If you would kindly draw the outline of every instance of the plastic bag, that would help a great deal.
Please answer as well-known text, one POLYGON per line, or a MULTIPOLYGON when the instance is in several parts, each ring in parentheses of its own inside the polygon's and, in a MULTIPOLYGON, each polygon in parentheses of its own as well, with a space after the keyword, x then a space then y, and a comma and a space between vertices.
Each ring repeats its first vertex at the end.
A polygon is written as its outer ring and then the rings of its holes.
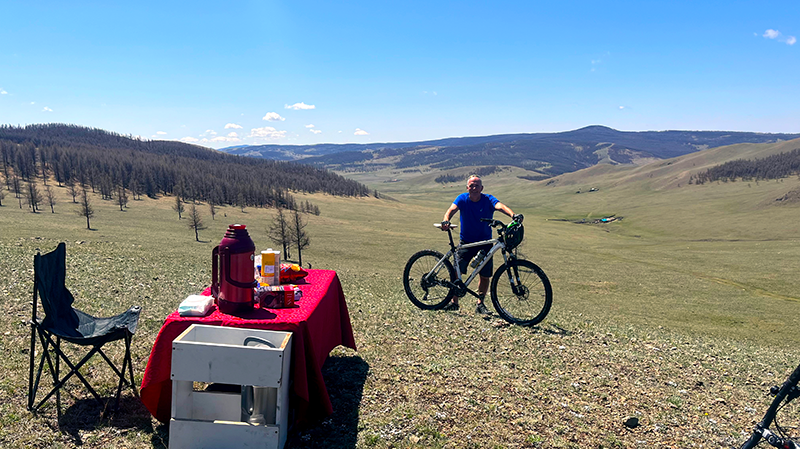
POLYGON ((280 283, 284 284, 293 282, 303 278, 309 274, 303 268, 297 264, 281 264, 280 277, 280 283))
POLYGON ((214 305, 214 296, 190 295, 179 305, 178 311, 180 316, 207 316, 214 305))

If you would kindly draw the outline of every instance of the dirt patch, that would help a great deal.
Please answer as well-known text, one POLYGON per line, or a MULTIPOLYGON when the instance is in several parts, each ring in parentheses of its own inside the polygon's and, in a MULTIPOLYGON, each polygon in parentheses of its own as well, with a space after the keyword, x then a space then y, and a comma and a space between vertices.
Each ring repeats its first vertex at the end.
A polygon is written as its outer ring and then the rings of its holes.
POLYGON ((796 188, 784 194, 782 197, 775 199, 775 203, 780 204, 795 204, 800 203, 800 188, 796 188))

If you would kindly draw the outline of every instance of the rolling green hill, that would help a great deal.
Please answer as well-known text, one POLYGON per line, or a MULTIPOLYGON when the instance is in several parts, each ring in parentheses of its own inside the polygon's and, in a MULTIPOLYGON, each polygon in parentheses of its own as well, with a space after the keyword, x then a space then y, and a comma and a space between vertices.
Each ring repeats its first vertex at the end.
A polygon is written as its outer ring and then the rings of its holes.
POLYGON ((586 168, 600 163, 615 164, 639 163, 644 160, 666 159, 698 151, 702 149, 742 143, 766 143, 799 138, 798 134, 776 134, 718 131, 660 131, 624 132, 601 126, 590 126, 575 130, 557 133, 534 133, 441 139, 432 141, 396 143, 350 144, 328 144, 293 146, 277 145, 241 146, 228 148, 223 151, 252 157, 283 160, 300 159, 305 163, 340 171, 355 172, 370 172, 381 168, 404 169, 423 166, 435 169, 455 169, 469 165, 491 165, 502 164, 535 171, 540 175, 553 176, 586 168))

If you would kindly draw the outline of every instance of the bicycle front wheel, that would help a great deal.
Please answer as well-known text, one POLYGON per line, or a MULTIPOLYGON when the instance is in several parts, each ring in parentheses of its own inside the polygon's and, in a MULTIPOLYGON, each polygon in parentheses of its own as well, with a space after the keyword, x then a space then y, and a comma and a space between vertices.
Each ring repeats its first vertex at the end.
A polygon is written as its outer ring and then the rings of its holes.
POLYGON ((532 262, 525 260, 513 260, 499 267, 492 278, 490 290, 493 304, 499 315, 510 323, 527 326, 538 324, 547 316, 552 304, 552 290, 549 280, 542 270, 532 262))
POLYGON ((444 255, 434 250, 422 250, 411 257, 405 266, 403 280, 405 291, 410 300, 419 308, 429 310, 443 308, 455 295, 455 288, 449 283, 456 280, 456 272, 449 260, 443 260, 444 255), (442 264, 438 264, 441 260, 442 264))

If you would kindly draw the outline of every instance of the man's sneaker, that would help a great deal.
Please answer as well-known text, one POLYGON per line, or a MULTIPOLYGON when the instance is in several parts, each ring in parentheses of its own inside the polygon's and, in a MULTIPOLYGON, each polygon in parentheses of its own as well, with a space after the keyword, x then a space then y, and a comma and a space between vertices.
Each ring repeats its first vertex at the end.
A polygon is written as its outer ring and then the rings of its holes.
POLYGON ((459 310, 459 304, 457 303, 451 302, 447 304, 443 309, 449 311, 455 311, 459 310))
POLYGON ((476 307, 476 313, 481 314, 488 315, 490 314, 489 310, 485 307, 484 303, 480 302, 482 303, 478 303, 476 307))

